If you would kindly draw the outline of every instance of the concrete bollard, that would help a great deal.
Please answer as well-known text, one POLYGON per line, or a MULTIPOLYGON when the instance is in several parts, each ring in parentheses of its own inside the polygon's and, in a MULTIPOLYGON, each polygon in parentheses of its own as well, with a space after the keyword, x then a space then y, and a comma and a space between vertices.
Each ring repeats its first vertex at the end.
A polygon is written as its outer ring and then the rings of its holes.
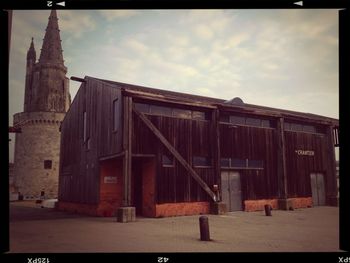
POLYGON ((208 217, 206 216, 200 216, 199 220, 200 228, 200 237, 201 241, 210 241, 209 225, 208 221, 208 217))
POLYGON ((265 210, 265 215, 267 216, 271 216, 271 211, 272 207, 269 205, 267 204, 264 206, 265 210))

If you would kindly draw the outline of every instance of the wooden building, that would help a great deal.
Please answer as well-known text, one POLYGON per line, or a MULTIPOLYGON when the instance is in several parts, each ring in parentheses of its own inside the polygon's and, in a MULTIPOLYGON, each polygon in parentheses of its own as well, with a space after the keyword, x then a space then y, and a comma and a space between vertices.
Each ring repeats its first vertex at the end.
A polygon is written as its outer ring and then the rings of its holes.
POLYGON ((263 209, 265 204, 269 204, 275 209, 286 209, 324 205, 337 205, 337 189, 334 147, 338 145, 338 120, 316 115, 245 104, 238 98, 229 101, 138 86, 89 77, 85 77, 77 94, 61 126, 61 144, 59 182, 59 209, 103 216, 113 216, 117 210, 123 212, 123 208, 136 208, 136 214, 151 217, 213 213, 221 213, 225 203, 227 211, 243 210, 254 211, 263 209))

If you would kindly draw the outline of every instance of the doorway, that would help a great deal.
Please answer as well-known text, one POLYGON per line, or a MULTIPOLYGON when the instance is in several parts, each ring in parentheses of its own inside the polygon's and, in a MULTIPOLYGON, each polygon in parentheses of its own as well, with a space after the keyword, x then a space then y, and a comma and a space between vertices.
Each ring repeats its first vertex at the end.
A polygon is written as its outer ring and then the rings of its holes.
POLYGON ((310 174, 311 188, 313 204, 315 206, 321 206, 325 205, 325 188, 324 175, 321 173, 312 173, 310 174))
POLYGON ((241 211, 242 209, 241 185, 240 177, 240 173, 236 171, 222 171, 221 174, 221 183, 222 197, 222 201, 227 204, 227 209, 229 212, 234 211, 241 211))
POLYGON ((133 157, 132 164, 132 198, 132 202, 136 209, 136 215, 138 216, 155 217, 155 158, 139 157, 133 157))

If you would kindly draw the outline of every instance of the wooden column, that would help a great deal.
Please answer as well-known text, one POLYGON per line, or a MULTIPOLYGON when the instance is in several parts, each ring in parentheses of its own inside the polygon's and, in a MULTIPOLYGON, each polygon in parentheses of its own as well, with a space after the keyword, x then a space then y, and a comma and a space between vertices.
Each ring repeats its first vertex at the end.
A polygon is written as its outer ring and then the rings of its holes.
POLYGON ((127 207, 131 205, 131 184, 132 150, 132 97, 123 96, 123 148, 124 152, 123 165, 123 181, 124 185, 123 194, 123 206, 127 207))
POLYGON ((279 198, 282 199, 287 199, 288 195, 287 180, 286 157, 285 150, 285 146, 284 125, 284 118, 279 118, 277 122, 277 160, 278 160, 277 164, 278 178, 279 198))
POLYGON ((327 163, 326 184, 326 191, 327 202, 329 205, 333 205, 336 206, 337 204, 337 189, 336 168, 335 150, 333 132, 333 128, 334 127, 330 126, 327 129, 327 163))
MULTIPOLYGON (((221 173, 220 157, 221 159, 220 152, 220 143, 219 122, 219 111, 220 110, 216 109, 212 111, 212 117, 211 121, 212 125, 211 124, 212 130, 211 137, 211 146, 213 162, 214 171, 214 175, 215 181, 219 188, 219 192, 221 192, 221 173)), ((221 195, 220 197, 220 202, 221 200, 221 195)))

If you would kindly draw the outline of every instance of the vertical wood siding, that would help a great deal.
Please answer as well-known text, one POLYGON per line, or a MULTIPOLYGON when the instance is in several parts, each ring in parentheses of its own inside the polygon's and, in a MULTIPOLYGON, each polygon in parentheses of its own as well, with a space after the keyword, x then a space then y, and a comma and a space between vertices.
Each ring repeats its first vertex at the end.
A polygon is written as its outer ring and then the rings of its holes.
MULTIPOLYGON (((122 152, 122 103, 121 90, 108 84, 88 78, 88 81, 81 86, 61 126, 61 152, 59 186, 59 197, 61 201, 95 204, 99 202, 100 177, 99 170, 99 158, 122 152), (87 112, 87 136, 90 141, 90 149, 87 149, 87 143, 83 141, 83 111, 87 112), (113 131, 113 102, 117 97, 118 119, 117 131, 113 131)), ((277 130, 273 128, 260 128, 219 123, 220 153, 216 155, 214 146, 216 142, 213 138, 216 134, 212 120, 202 120, 186 119, 164 116, 146 115, 151 121, 184 158, 189 164, 193 166, 193 156, 208 157, 211 161, 211 167, 193 167, 199 176, 211 187, 221 181, 217 178, 220 165, 215 168, 214 157, 256 160, 263 160, 263 169, 239 169, 241 176, 242 200, 279 198, 277 168, 277 130)), ((179 163, 175 159, 173 167, 162 166, 162 154, 172 156, 139 118, 134 115, 132 133, 132 154, 154 154, 156 158, 156 200, 157 204, 173 202, 209 201, 209 197, 179 163)), ((330 142, 325 135, 298 132, 284 131, 285 139, 287 167, 288 191, 288 197, 305 196, 311 196, 310 177, 310 172, 322 172, 326 174, 326 186, 331 174, 332 164, 329 158, 330 142), (294 150, 311 150, 315 152, 314 156, 297 155, 294 150)), ((327 187, 333 189, 336 183, 332 182, 327 187)))
POLYGON ((121 119, 121 94, 120 90, 96 81, 88 81, 82 84, 61 126, 61 161, 59 181, 59 198, 63 201, 82 203, 95 204, 99 203, 99 184, 100 180, 99 167, 99 157, 118 153, 122 150, 121 139, 121 123, 116 132, 113 130, 113 100, 118 98, 119 115, 121 119), (90 141, 90 149, 88 149, 87 142, 83 142, 83 112, 86 111, 87 117, 87 137, 90 141))
POLYGON ((312 196, 311 192, 310 173, 316 172, 327 173, 327 165, 329 157, 327 155, 326 142, 326 135, 306 133, 301 133, 289 131, 285 131, 286 151, 287 178, 288 182, 288 197, 307 196, 312 196), (309 150, 314 151, 314 156, 306 155, 298 155, 294 150, 309 150))
POLYGON ((277 198, 278 194, 277 167, 277 145, 276 130, 244 126, 235 126, 228 124, 220 123, 220 144, 221 158, 249 159, 250 160, 262 160, 264 163, 264 170, 244 169, 239 169, 241 176, 241 180, 242 196, 243 200, 248 200, 272 198, 277 198))
MULTIPOLYGON (((173 167, 163 167, 162 162, 162 155, 165 154, 171 156, 168 152, 138 118, 134 118, 133 133, 133 154, 155 154, 157 157, 157 182, 156 186, 157 198, 157 203, 179 202, 200 201, 209 200, 207 195, 193 178, 187 174, 186 170, 181 165, 175 161, 173 167)), ((165 137, 177 150, 189 164, 192 164, 192 156, 205 156, 211 158, 211 151, 210 139, 211 133, 209 121, 199 121, 188 119, 184 119, 162 116, 156 116, 146 115, 152 122, 162 133, 165 137)), ((204 181, 210 186, 216 182, 212 167, 207 168, 195 168, 195 170, 204 181)))

